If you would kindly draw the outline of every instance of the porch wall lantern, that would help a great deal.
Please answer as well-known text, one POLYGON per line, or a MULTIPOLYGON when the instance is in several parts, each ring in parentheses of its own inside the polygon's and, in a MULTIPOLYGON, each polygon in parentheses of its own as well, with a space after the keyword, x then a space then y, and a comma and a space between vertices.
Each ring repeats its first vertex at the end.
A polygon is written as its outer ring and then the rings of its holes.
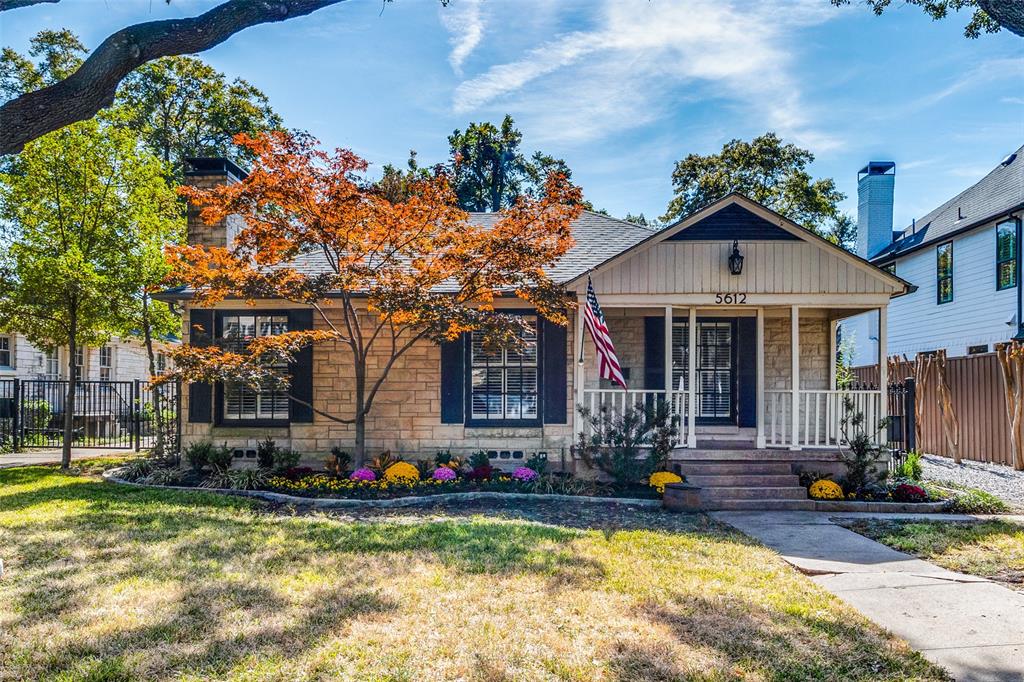
POLYGON ((732 252, 728 259, 728 265, 731 275, 740 275, 742 272, 744 258, 741 254, 738 248, 738 240, 734 240, 732 252))

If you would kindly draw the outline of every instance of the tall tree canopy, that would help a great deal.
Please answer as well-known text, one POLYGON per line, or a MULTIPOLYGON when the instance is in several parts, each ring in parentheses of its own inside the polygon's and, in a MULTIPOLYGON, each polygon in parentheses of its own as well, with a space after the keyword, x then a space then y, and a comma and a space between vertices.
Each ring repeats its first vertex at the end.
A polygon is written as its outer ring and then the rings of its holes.
MULTIPOLYGON (((173 180, 180 183, 184 158, 191 156, 226 156, 246 161, 248 152, 233 143, 233 135, 242 132, 253 134, 260 131, 280 128, 283 122, 270 106, 265 94, 242 78, 228 82, 222 74, 196 57, 166 57, 146 64, 129 75, 118 88, 114 106, 126 114, 117 119, 136 130, 143 144, 154 154, 163 159, 174 172, 173 180)), ((44 87, 65 77, 79 67, 89 52, 74 33, 65 29, 60 31, 42 31, 32 38, 27 56, 5 47, 0 57, 0 91, 8 98, 44 87)))
POLYGON ((0 171, 0 219, 10 232, 4 237, 8 247, 0 255, 0 328, 22 333, 35 345, 43 348, 68 347, 68 387, 65 405, 63 466, 69 466, 76 388, 75 356, 77 347, 103 343, 112 332, 126 333, 138 320, 132 316, 144 287, 155 283, 146 279, 150 267, 141 260, 152 251, 152 244, 172 233, 181 219, 177 199, 165 180, 163 164, 155 157, 140 150, 137 137, 128 127, 94 119, 68 126, 32 142, 0 171))
POLYGON ((320 343, 335 344, 331 353, 351 364, 353 392, 351 404, 317 407, 289 392, 289 397, 327 419, 353 426, 357 462, 364 456, 366 418, 383 383, 399 358, 421 340, 444 341, 474 329, 483 332, 487 344, 508 345, 519 338, 525 324, 521 316, 495 310, 493 300, 503 292, 514 292, 535 305, 541 316, 565 325, 567 300, 543 270, 572 247, 571 222, 579 213, 579 191, 557 172, 550 175, 539 198, 522 197, 489 229, 470 224, 445 173, 413 179, 405 198, 394 203, 363 179, 367 163, 348 150, 325 153, 308 137, 275 132, 238 139, 257 155, 254 168, 243 181, 209 190, 187 188, 182 191, 202 208, 201 217, 212 224, 234 213, 246 222, 231 246, 180 246, 170 248, 174 276, 196 292, 196 304, 208 305, 227 298, 286 300, 311 306, 318 318, 312 331, 292 330, 252 339, 228 339, 220 346, 186 346, 175 353, 176 375, 187 381, 226 381, 258 392, 269 386, 290 389, 280 369, 302 346, 320 343), (316 274, 294 266, 293 259, 301 253, 321 253, 328 271, 316 274))
MULTIPOLYGON (((918 6, 935 20, 944 19, 949 13, 964 10, 971 12, 971 17, 964 30, 965 37, 977 38, 983 33, 993 33, 1005 28, 1020 36, 1024 36, 1024 3, 1019 0, 902 0, 901 4, 914 5, 918 6)), ((868 5, 876 15, 880 15, 890 7, 892 0, 863 0, 864 4, 868 5)), ((851 4, 854 0, 831 0, 832 4, 838 6, 851 4)))
POLYGON ((538 151, 527 158, 521 150, 523 135, 516 127, 512 117, 506 114, 499 126, 489 122, 471 122, 464 131, 457 129, 448 137, 450 149, 450 169, 454 189, 461 207, 468 211, 498 211, 512 206, 520 196, 538 197, 544 190, 546 178, 552 173, 559 173, 571 181, 571 171, 564 161, 538 151))
POLYGON ((662 220, 668 222, 684 217, 732 192, 739 192, 823 236, 828 236, 843 219, 837 205, 845 198, 831 178, 812 179, 806 168, 815 158, 810 151, 785 143, 775 133, 767 133, 748 142, 736 139, 725 144, 719 153, 707 155, 691 154, 676 163, 672 176, 674 195, 662 220))

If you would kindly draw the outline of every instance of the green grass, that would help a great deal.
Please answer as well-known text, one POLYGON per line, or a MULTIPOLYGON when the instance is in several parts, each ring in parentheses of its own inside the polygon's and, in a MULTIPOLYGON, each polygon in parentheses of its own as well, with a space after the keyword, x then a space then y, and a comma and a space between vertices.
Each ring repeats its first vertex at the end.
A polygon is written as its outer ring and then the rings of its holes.
POLYGON ((775 554, 705 517, 587 505, 533 505, 484 514, 440 509, 349 517, 279 514, 243 499, 200 493, 122 487, 43 466, 0 470, 0 546, 7 572, 0 580, 0 679, 7 680, 535 680, 881 680, 944 679, 943 672, 781 562, 775 554), (526 519, 531 515, 556 522, 541 524, 526 519))
POLYGON ((984 577, 1004 583, 1019 590, 1024 590, 1024 525, 998 520, 978 522, 915 521, 897 520, 857 520, 845 524, 853 530, 901 551, 907 552, 951 570, 984 577))

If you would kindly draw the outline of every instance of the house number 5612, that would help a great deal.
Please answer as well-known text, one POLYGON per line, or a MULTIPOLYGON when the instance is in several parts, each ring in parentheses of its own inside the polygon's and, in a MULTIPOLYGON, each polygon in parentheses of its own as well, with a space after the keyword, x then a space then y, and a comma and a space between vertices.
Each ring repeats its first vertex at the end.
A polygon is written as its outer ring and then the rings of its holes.
POLYGON ((728 305, 739 304, 745 304, 747 300, 747 293, 717 293, 715 301, 716 304, 724 304, 728 305))

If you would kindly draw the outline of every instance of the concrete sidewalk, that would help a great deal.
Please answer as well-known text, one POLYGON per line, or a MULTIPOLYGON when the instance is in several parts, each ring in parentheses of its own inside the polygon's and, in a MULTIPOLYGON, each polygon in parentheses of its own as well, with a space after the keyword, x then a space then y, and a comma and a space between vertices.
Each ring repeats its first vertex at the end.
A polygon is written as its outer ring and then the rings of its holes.
MULTIPOLYGON (((833 523, 832 518, 882 517, 878 515, 801 512, 716 512, 711 515, 772 548, 788 562, 878 624, 901 637, 929 659, 945 667, 959 681, 1024 682, 1024 595, 982 578, 953 572, 894 550, 833 523)), ((883 518, 929 518, 949 521, 973 519, 948 515, 887 515, 883 518)))
MULTIPOLYGON (((49 464, 59 464, 61 460, 61 450, 57 448, 41 448, 39 449, 26 449, 19 452, 7 454, 0 454, 0 468, 49 464)), ((72 453, 72 461, 76 460, 99 457, 127 456, 136 454, 133 449, 89 448, 73 448, 72 453)))

